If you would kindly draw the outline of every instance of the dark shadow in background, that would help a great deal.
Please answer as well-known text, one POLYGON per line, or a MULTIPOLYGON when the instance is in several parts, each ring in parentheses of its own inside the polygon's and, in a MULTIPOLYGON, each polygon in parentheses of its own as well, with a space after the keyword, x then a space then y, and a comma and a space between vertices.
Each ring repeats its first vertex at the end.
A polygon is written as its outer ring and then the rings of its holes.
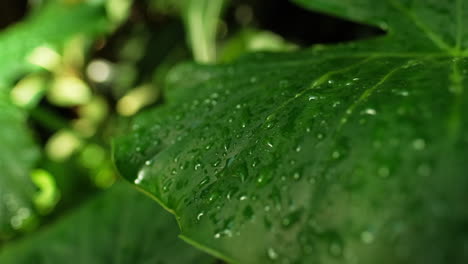
MULTIPOLYGON (((381 35, 385 32, 377 28, 348 21, 338 18, 305 9, 287 0, 234 0, 231 2, 252 7, 255 19, 253 23, 259 28, 271 31, 281 36, 285 39, 300 45, 306 47, 319 43, 339 43, 381 35)), ((228 21, 234 20, 231 10, 228 21)))
POLYGON ((27 0, 1 0, 0 3, 0 30, 2 30, 13 23, 18 21, 22 19, 25 15, 27 11, 28 7, 28 5, 27 0))

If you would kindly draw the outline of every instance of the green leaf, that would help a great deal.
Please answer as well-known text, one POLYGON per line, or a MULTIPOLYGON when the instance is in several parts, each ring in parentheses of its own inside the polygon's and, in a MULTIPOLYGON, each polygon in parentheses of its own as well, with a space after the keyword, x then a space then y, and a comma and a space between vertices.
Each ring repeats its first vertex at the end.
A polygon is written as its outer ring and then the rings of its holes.
POLYGON ((384 1, 356 0, 302 0, 303 5, 354 20, 387 28, 389 33, 384 37, 332 46, 321 46, 294 53, 259 53, 248 56, 232 64, 216 66, 184 65, 175 70, 170 79, 167 104, 142 114, 135 120, 131 133, 115 142, 115 160, 122 174, 151 195, 177 216, 185 239, 233 263, 449 263, 466 263, 468 259, 468 179, 467 175, 468 151, 468 97, 466 93, 468 34, 467 24, 468 0, 390 0, 384 1))
POLYGON ((88 3, 76 4, 59 3, 62 1, 53 1, 42 9, 38 10, 34 13, 26 20, 4 31, 0 35, 0 57, 2 58, 0 64, 0 85, 3 87, 10 85, 16 75, 38 67, 30 63, 27 59, 36 48, 43 46, 51 46, 60 45, 71 37, 77 34, 94 34, 103 32, 107 26, 104 7, 100 4, 92 4, 88 3))
POLYGON ((82 264, 132 263, 136 264, 145 263, 214 263, 213 259, 207 255, 193 249, 177 238, 178 228, 171 216, 159 208, 148 198, 126 185, 118 184, 102 195, 96 198, 71 214, 60 220, 51 227, 3 249, 0 255, 0 262, 7 264, 33 263, 42 264, 56 264, 72 262, 82 264))
POLYGON ((34 214, 35 210, 32 201, 34 193, 34 187, 29 176, 29 171, 34 165, 39 155, 39 151, 34 144, 28 132, 24 113, 10 102, 8 96, 0 91, 0 122, 1 126, 0 133, 0 240, 9 236, 13 233, 13 230, 22 228, 26 221, 34 214))

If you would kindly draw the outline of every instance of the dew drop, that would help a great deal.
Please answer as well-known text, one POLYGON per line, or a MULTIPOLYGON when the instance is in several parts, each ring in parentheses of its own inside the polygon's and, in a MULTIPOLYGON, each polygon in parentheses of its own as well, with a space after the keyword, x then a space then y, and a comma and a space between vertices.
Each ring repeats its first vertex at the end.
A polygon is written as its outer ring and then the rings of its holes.
POLYGON ((135 184, 139 184, 144 180, 145 176, 145 172, 143 171, 139 171, 138 175, 136 179, 134 181, 135 184))
POLYGON ((295 172, 293 175, 293 179, 297 181, 298 180, 301 178, 301 174, 299 172, 295 172))
POLYGON ((221 161, 221 159, 217 159, 212 165, 214 167, 218 167, 220 165, 221 161))
POLYGON ((334 151, 332 154, 332 158, 337 159, 339 159, 341 155, 339 151, 334 151))
POLYGON ((370 244, 374 241, 374 237, 373 233, 372 233, 369 231, 365 231, 361 233, 361 238, 362 242, 366 244, 370 244))
POLYGON ((415 139, 412 144, 413 148, 418 151, 424 150, 426 146, 426 143, 424 139, 418 138, 419 139, 415 139))
POLYGON ((204 212, 200 212, 197 216, 198 217, 196 217, 199 222, 200 220, 204 214, 204 212))
POLYGON ((244 195, 240 196, 239 200, 242 201, 244 201, 248 199, 248 196, 247 195, 244 195))
POLYGON ((207 184, 208 182, 209 184, 210 178, 208 176, 206 178, 205 176, 199 184, 199 186, 203 186, 207 184))
POLYGON ((390 173, 390 169, 387 167, 382 167, 378 169, 378 174, 380 177, 385 178, 389 177, 390 173))
POLYGON ((409 92, 405 90, 403 90, 399 92, 400 95, 404 97, 405 97, 409 96, 409 92))
POLYGON ((364 112, 365 114, 370 115, 375 115, 377 114, 376 110, 371 108, 367 108, 364 112))
POLYGON ((270 260, 277 260, 279 256, 277 252, 272 248, 271 247, 267 249, 267 254, 270 260))
POLYGON ((274 127, 274 122, 267 122, 266 125, 267 128, 270 129, 274 127))

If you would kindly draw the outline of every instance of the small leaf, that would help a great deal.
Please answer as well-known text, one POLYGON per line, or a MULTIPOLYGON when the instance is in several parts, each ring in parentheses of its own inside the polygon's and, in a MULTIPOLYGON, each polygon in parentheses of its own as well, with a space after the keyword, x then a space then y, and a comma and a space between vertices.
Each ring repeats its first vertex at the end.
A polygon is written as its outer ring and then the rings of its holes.
POLYGON ((78 4, 71 4, 59 3, 62 1, 54 1, 34 13, 26 20, 4 31, 0 35, 0 56, 2 59, 0 63, 0 82, 1 88, 9 86, 16 75, 32 69, 36 66, 26 60, 38 48, 49 46, 60 45, 71 37, 77 34, 92 34, 101 33, 106 30, 107 24, 104 7, 99 4, 90 4, 86 3, 78 4))

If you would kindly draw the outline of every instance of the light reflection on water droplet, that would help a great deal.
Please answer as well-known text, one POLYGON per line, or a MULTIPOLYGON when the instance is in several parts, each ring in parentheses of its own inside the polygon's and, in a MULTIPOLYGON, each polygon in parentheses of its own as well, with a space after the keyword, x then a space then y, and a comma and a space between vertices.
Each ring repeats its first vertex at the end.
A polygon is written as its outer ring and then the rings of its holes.
POLYGON ((418 138, 413 141, 412 145, 414 149, 420 151, 425 149, 426 145, 426 143, 424 139, 418 138))
POLYGON ((145 176, 145 172, 142 170, 140 170, 137 177, 134 181, 135 184, 139 184, 143 181, 145 176))
POLYGON ((390 169, 387 167, 382 167, 378 169, 378 174, 380 177, 385 178, 389 177, 390 173, 390 169))
POLYGON ((293 176, 294 181, 295 180, 299 180, 301 178, 301 174, 299 172, 295 172, 293 176))
POLYGON ((200 212, 197 216, 197 220, 200 221, 200 220, 204 214, 204 212, 200 212))
POLYGON ((339 151, 335 151, 332 153, 332 157, 335 159, 339 159, 341 155, 339 151))
POLYGON ((365 110, 364 113, 368 115, 376 115, 377 113, 375 109, 369 108, 365 110))
POLYGON ((279 255, 278 254, 274 249, 270 247, 269 249, 268 247, 267 254, 269 258, 269 259, 274 260, 278 259, 279 255))
POLYGON ((364 242, 366 244, 370 244, 374 241, 374 237, 373 233, 372 233, 369 231, 365 231, 361 233, 361 238, 362 242, 364 242))

